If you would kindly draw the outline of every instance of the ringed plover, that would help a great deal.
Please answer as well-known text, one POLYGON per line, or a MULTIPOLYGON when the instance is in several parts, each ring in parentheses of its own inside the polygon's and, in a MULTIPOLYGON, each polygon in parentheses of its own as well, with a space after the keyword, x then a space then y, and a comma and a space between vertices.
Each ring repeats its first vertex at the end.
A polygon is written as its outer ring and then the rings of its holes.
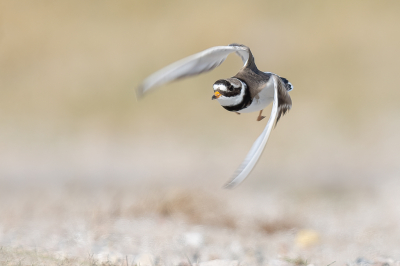
POLYGON ((169 65, 146 78, 137 90, 137 97, 140 98, 146 93, 163 84, 182 78, 197 75, 211 70, 219 66, 227 57, 230 53, 236 53, 242 60, 244 64, 237 74, 230 78, 217 80, 213 85, 214 93, 211 100, 216 99, 226 110, 240 114, 242 113, 259 112, 257 119, 259 121, 265 118, 262 114, 263 109, 273 102, 272 112, 265 128, 261 134, 254 143, 245 159, 234 174, 232 178, 226 183, 225 188, 232 188, 241 183, 250 173, 259 159, 268 139, 274 123, 276 125, 282 115, 291 109, 292 103, 289 93, 293 88, 292 84, 288 80, 270 72, 261 72, 256 66, 253 55, 248 47, 243 45, 234 43, 227 46, 218 46, 210 48, 201 52, 185 58, 169 65))

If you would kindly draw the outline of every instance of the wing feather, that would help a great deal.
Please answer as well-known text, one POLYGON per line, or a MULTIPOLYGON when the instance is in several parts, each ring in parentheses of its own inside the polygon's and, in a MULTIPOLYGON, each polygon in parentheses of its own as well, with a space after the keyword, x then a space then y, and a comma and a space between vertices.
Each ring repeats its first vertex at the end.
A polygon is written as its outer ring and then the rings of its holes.
POLYGON ((233 188, 242 182, 250 173, 255 166, 261 155, 265 147, 269 137, 271 131, 275 121, 277 117, 278 107, 278 80, 279 78, 274 75, 271 77, 274 78, 274 98, 273 105, 270 117, 265 128, 261 134, 254 143, 251 148, 245 159, 239 167, 234 174, 232 178, 223 188, 233 188))
POLYGON ((154 88, 175 80, 203 73, 211 70, 219 66, 227 57, 230 53, 235 52, 240 56, 244 63, 249 59, 249 50, 247 46, 233 45, 230 46, 216 46, 185 58, 169 65, 151 75, 143 81, 137 90, 137 96, 138 98, 142 97, 144 93, 146 93, 154 88))

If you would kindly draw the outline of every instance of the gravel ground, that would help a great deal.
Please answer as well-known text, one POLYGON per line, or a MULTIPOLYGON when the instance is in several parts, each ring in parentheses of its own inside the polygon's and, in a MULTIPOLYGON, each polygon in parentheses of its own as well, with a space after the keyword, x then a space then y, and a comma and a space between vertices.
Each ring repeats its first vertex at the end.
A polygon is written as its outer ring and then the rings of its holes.
POLYGON ((339 265, 397 265, 400 260, 399 241, 400 231, 398 225, 400 219, 399 196, 394 190, 395 184, 387 184, 373 190, 319 191, 303 189, 281 192, 262 193, 253 191, 222 191, 214 193, 192 187, 148 190, 132 193, 133 187, 121 187, 92 189, 78 185, 62 189, 43 190, 37 189, 3 192, 1 196, 0 240, 2 265, 57 265, 115 265, 156 265, 188 265, 198 263, 205 265, 325 265, 332 263, 339 265))

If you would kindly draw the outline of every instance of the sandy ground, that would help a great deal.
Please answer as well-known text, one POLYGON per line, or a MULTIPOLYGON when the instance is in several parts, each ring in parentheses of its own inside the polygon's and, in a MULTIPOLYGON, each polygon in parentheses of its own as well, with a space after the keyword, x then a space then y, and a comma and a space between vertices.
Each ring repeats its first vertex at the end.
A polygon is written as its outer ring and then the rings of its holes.
POLYGON ((243 191, 232 191, 208 192, 204 189, 189 187, 138 190, 134 187, 108 187, 92 189, 79 184, 70 184, 68 188, 48 190, 32 189, 16 192, 3 191, 1 195, 0 231, 1 261, 13 265, 23 261, 22 265, 73 265, 77 262, 91 264, 109 263, 119 265, 131 264, 150 265, 185 265, 220 260, 217 265, 233 265, 237 262, 241 265, 327 265, 333 262, 337 265, 398 265, 400 258, 398 222, 400 218, 399 195, 392 184, 368 190, 328 191, 315 191, 303 189, 281 191, 277 190, 266 193, 243 191))

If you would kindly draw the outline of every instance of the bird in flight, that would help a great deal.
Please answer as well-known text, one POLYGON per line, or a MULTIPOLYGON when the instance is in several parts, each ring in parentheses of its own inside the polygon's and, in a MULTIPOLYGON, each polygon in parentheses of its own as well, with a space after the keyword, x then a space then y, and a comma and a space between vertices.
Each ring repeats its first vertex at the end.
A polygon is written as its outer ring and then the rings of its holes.
POLYGON ((231 179, 225 184, 224 188, 233 188, 242 182, 250 173, 259 159, 266 144, 273 126, 277 124, 281 116, 291 109, 292 103, 289 93, 293 88, 292 84, 288 80, 273 73, 260 71, 256 66, 253 55, 247 46, 239 44, 231 44, 227 46, 216 46, 185 58, 169 65, 147 77, 137 89, 137 96, 139 100, 146 93, 161 85, 179 79, 200 74, 211 70, 217 67, 224 62, 228 55, 235 52, 243 61, 243 66, 236 75, 230 78, 222 79, 217 80, 213 85, 214 94, 212 96, 212 100, 217 100, 223 108, 231 112, 242 113, 258 112, 257 121, 261 121, 266 116, 262 116, 263 109, 273 102, 272 112, 265 128, 261 134, 254 143, 241 165, 238 168, 231 179))

